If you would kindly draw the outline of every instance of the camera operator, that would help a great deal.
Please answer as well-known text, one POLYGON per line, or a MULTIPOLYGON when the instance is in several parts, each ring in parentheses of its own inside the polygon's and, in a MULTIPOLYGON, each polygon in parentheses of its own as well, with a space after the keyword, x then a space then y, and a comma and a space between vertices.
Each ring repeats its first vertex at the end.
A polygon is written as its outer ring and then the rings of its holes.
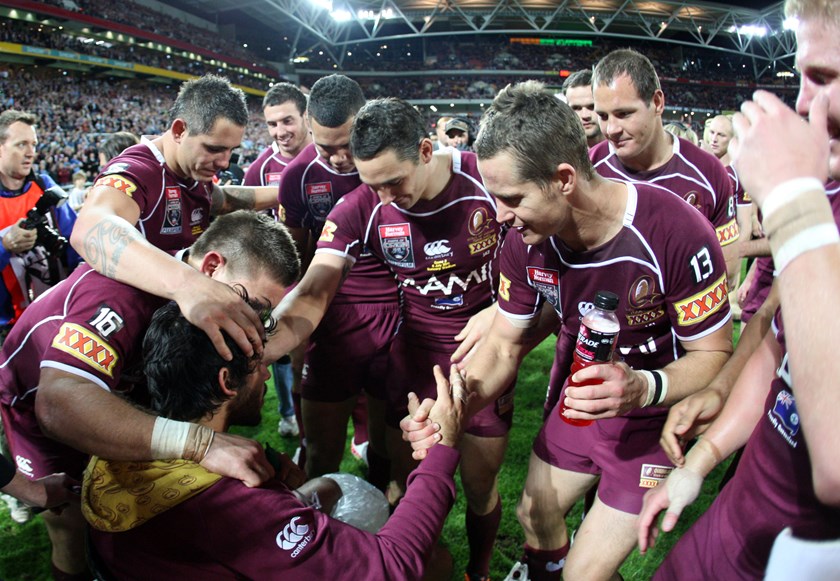
POLYGON ((0 291, 0 346, 7 331, 31 300, 67 276, 80 261, 79 257, 66 242, 77 216, 66 200, 66 193, 46 174, 37 174, 34 170, 37 141, 34 116, 20 111, 8 110, 0 114, 0 268, 3 280, 0 291))

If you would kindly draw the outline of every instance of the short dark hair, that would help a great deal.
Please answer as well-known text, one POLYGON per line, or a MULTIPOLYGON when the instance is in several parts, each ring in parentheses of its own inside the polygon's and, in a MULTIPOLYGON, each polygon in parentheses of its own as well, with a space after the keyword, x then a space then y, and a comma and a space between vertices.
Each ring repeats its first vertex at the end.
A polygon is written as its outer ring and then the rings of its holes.
POLYGON ((592 83, 593 87, 608 85, 623 75, 627 75, 632 82, 640 99, 647 103, 651 102, 656 91, 661 89, 660 81, 651 61, 645 56, 638 52, 631 49, 618 49, 608 54, 595 65, 592 83))
POLYGON ((387 150, 393 150, 399 160, 411 160, 419 164, 419 145, 426 136, 425 121, 419 112, 408 102, 397 98, 383 98, 370 101, 358 112, 354 121, 350 141, 351 151, 354 159, 369 160, 387 150))
POLYGON ((345 123, 360 110, 365 103, 365 98, 361 88, 357 82, 343 75, 333 74, 319 79, 311 88, 307 108, 308 115, 320 125, 331 128, 339 127, 345 123))
POLYGON ((562 86, 562 93, 565 95, 568 89, 580 87, 591 87, 593 74, 592 69, 583 69, 571 74, 564 82, 562 86))
POLYGON ((110 134, 106 137, 98 148, 98 151, 104 155, 107 162, 123 152, 127 148, 137 144, 140 140, 135 134, 126 131, 122 131, 110 134))
POLYGON ((273 85, 267 92, 264 97, 262 105, 264 109, 271 106, 281 105, 287 102, 293 102, 300 115, 303 115, 306 110, 307 104, 307 98, 299 88, 292 84, 283 82, 273 85))
POLYGON ((226 119, 240 127, 245 127, 248 123, 249 117, 245 95, 241 89, 234 88, 226 78, 209 74, 202 77, 185 82, 181 87, 175 102, 170 112, 170 123, 177 119, 183 119, 190 133, 194 135, 206 134, 210 132, 215 122, 220 118, 226 119))
POLYGON ((37 120, 35 116, 27 112, 11 109, 10 109, 0 113, 0 142, 5 142, 8 137, 8 130, 11 125, 17 122, 21 122, 31 126, 36 125, 37 120))
POLYGON ((516 172, 520 180, 535 183, 544 188, 548 186, 559 163, 570 163, 578 173, 592 180, 594 171, 589 157, 585 134, 579 119, 569 106, 558 99, 538 81, 527 81, 513 85, 509 85, 498 94, 482 119, 474 149, 479 159, 490 159, 501 153, 508 152, 516 159, 516 172))
MULTIPOLYGON (((245 384, 247 376, 255 371, 260 363, 260 355, 246 356, 236 343, 226 332, 222 331, 225 342, 233 356, 231 361, 224 360, 219 354, 206 333, 186 320, 176 303, 171 302, 157 310, 153 316, 143 341, 144 367, 150 399, 150 408, 161 416, 180 421, 194 421, 216 412, 228 398, 223 392, 219 383, 219 373, 222 368, 228 368, 227 388, 238 391, 245 384)), ((267 312, 271 306, 249 298, 244 288, 234 287, 259 314, 267 312)))
POLYGON ((263 272, 284 286, 289 286, 297 280, 300 272, 300 260, 293 240, 287 228, 282 224, 263 214, 245 210, 239 210, 234 212, 217 217, 210 226, 193 244, 189 252, 196 256, 203 256, 212 251, 219 252, 226 259, 228 266, 234 273, 242 276, 253 275, 263 272))

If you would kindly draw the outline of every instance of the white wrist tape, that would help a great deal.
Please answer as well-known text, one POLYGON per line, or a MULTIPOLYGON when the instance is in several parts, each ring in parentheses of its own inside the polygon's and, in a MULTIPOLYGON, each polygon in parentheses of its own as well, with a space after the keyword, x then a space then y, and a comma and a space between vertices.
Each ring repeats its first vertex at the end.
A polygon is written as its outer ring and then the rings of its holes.
POLYGON ((191 423, 176 421, 161 417, 157 417, 154 427, 151 442, 151 455, 153 459, 167 460, 170 459, 182 458, 189 434, 191 423))
POLYGON ((645 378, 647 382, 647 395, 642 407, 646 407, 650 406, 653 401, 654 396, 655 392, 655 380, 652 372, 647 370, 638 370, 645 378))
POLYGON ((648 391, 645 401, 641 407, 656 406, 661 405, 668 393, 669 381, 667 375, 663 371, 657 370, 653 371, 645 370, 640 370, 640 373, 646 378, 648 391))
POLYGON ((835 223, 814 225, 804 230, 785 241, 773 254, 775 268, 777 272, 781 272, 796 258, 802 254, 821 247, 840 242, 840 234, 835 223))
POLYGON ((778 210, 787 204, 795 202, 797 198, 808 192, 816 190, 824 190, 824 185, 816 178, 811 177, 791 179, 776 186, 765 199, 761 207, 763 218, 765 220, 773 215, 778 210))
POLYGON ((201 462, 207 454, 214 438, 215 433, 211 428, 193 423, 170 420, 159 416, 155 422, 150 446, 152 458, 161 460, 178 459, 182 458, 196 462, 201 462))

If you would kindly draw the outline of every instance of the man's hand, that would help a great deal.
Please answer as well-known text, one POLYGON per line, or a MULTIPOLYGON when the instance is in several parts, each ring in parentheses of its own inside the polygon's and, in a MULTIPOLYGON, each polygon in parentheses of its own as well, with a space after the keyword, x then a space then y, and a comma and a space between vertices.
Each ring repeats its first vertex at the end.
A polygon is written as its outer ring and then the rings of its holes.
POLYGON ((594 420, 619 416, 641 406, 647 397, 647 380, 641 375, 622 362, 613 362, 591 366, 580 370, 571 378, 577 383, 598 382, 592 385, 576 386, 567 386, 565 393, 566 416, 571 419, 594 420))
POLYGON ((713 388, 706 388, 688 397, 671 407, 660 440, 660 445, 673 463, 680 468, 685 462, 683 446, 697 436, 702 434, 717 417, 722 409, 725 402, 719 391, 713 388))
POLYGON ((802 177, 814 177, 824 183, 828 176, 829 138, 827 126, 828 97, 823 91, 814 98, 810 111, 810 121, 804 120, 774 95, 765 91, 755 91, 753 100, 744 102, 732 121, 737 135, 731 142, 729 150, 745 189, 760 208, 773 188, 789 180, 802 177))
POLYGON ((662 510, 667 510, 661 526, 662 532, 670 532, 676 524, 684 508, 696 499, 702 487, 703 477, 691 470, 683 468, 678 468, 671 473, 665 482, 647 492, 644 498, 642 511, 639 517, 638 541, 640 553, 644 554, 648 548, 652 548, 659 533, 655 521, 662 510))
POLYGON ((437 398, 429 413, 429 419, 440 426, 439 433, 440 437, 439 444, 451 447, 456 447, 460 440, 466 422, 466 418, 469 401, 474 394, 467 393, 465 380, 455 364, 451 364, 449 382, 445 377, 440 366, 436 365, 433 370, 437 386, 437 398))
POLYGON ((10 227, 2 239, 2 244, 7 251, 17 254, 27 252, 33 248, 37 239, 37 230, 33 229, 26 229, 22 227, 26 218, 21 218, 18 222, 10 227))
POLYGON ((410 442, 413 450, 412 457, 419 461, 426 457, 428 449, 440 441, 441 437, 440 432, 441 426, 429 419, 429 413, 436 401, 428 398, 421 403, 413 392, 408 394, 408 409, 409 413, 400 423, 403 440, 410 442))
POLYGON ((465 327, 453 338, 460 343, 458 347, 450 358, 451 362, 459 364, 459 368, 463 369, 465 363, 476 351, 492 325, 497 309, 495 303, 471 317, 465 327))
POLYGON ((200 463, 206 469, 220 475, 241 480, 247 487, 255 487, 259 486, 274 476, 274 470, 267 460, 263 448, 255 441, 228 433, 217 432, 205 457, 200 463))
POLYGON ((305 471, 298 466, 286 453, 279 453, 278 456, 280 463, 279 472, 276 477, 291 489, 296 489, 304 484, 307 480, 305 471))
POLYGON ((208 335, 219 354, 226 360, 232 360, 232 354, 226 345, 221 331, 224 330, 237 344, 247 357, 262 351, 265 334, 265 329, 257 314, 231 286, 216 281, 196 270, 189 284, 175 294, 175 300, 188 321, 200 328, 208 335))

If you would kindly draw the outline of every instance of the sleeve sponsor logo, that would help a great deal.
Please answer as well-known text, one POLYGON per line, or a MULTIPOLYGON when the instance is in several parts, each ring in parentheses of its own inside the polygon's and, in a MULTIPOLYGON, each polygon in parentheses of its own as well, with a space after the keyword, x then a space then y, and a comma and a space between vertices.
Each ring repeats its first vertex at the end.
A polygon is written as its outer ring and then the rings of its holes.
POLYGON ((510 301, 510 295, 511 281, 503 274, 500 275, 499 290, 499 296, 506 301, 510 301))
POLYGON ((327 220, 324 225, 320 236, 319 241, 328 243, 333 242, 335 233, 337 230, 337 226, 333 221, 327 220))
POLYGON ((119 163, 114 163, 102 172, 103 175, 109 175, 119 173, 126 171, 130 168, 130 164, 126 163, 118 162, 119 163))
POLYGON ((123 176, 117 175, 104 175, 95 182, 94 187, 98 187, 101 186, 114 188, 124 193, 130 197, 136 191, 137 187, 134 183, 123 176))
POLYGON ((640 473, 640 479, 639 486, 643 488, 654 488, 661 482, 665 480, 674 468, 670 466, 665 466, 649 464, 643 464, 640 473))
POLYGON ((720 245, 723 247, 728 245, 738 240, 740 233, 736 219, 733 219, 726 224, 717 228, 716 231, 720 245))
POLYGON ((71 355, 96 370, 113 378, 113 370, 118 360, 118 356, 110 345, 97 335, 81 326, 73 323, 63 323, 52 342, 53 347, 71 355))
POLYGON ((709 287, 697 294, 682 301, 675 302, 674 306, 678 319, 678 326, 688 326, 698 324, 721 309, 728 299, 728 291, 726 279, 726 273, 709 287))

